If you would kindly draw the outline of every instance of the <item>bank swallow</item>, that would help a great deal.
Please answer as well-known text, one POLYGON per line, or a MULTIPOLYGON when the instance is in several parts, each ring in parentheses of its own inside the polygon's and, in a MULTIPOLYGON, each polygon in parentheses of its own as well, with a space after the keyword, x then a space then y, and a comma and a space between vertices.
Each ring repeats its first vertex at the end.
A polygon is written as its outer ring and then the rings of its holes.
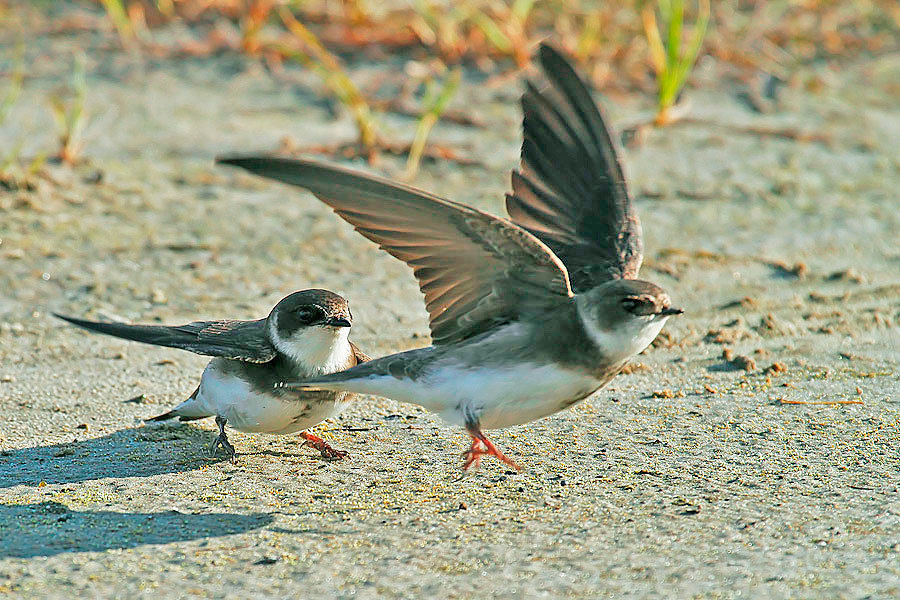
POLYGON ((583 400, 607 384, 635 356, 652 342, 670 316, 684 312, 673 306, 667 293, 655 284, 637 279, 642 257, 641 231, 610 131, 587 88, 566 59, 546 43, 539 49, 539 62, 549 87, 541 88, 529 82, 522 98, 524 138, 520 170, 512 172, 512 192, 505 197, 509 221, 398 183, 336 167, 306 161, 259 157, 229 158, 220 162, 308 189, 366 237, 413 268, 429 312, 433 346, 383 357, 346 371, 285 384, 289 387, 371 394, 418 404, 466 428, 473 441, 465 454, 464 469, 477 465, 483 455, 491 455, 518 469, 483 433, 484 429, 518 425, 556 413, 583 400))
MULTIPOLYGON (((209 450, 214 455, 219 446, 232 458, 236 453, 226 434, 226 424, 239 431, 278 434, 288 434, 309 428, 339 413, 353 397, 352 393, 341 391, 301 391, 275 387, 278 381, 314 378, 349 368, 370 360, 348 338, 352 318, 348 303, 343 297, 321 288, 295 292, 279 301, 266 318, 250 321, 230 320, 200 321, 178 326, 137 325, 89 321, 56 314, 61 319, 91 331, 139 342, 182 349, 214 357, 203 372, 199 385, 189 398, 169 411, 147 421, 163 421, 175 418, 188 421, 214 416, 220 434, 209 450)), ((323 457, 337 459, 347 457, 347 452, 333 449, 319 437, 303 431, 304 444, 317 449, 323 457)))

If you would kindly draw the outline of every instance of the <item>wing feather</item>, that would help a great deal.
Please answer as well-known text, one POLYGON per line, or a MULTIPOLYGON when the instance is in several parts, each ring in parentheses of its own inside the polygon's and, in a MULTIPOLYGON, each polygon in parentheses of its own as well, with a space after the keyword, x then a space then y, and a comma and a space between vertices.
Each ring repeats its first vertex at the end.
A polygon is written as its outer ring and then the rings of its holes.
POLYGON ((642 245, 640 224, 630 197, 612 133, 587 87, 564 56, 550 45, 542 44, 539 51, 539 63, 549 86, 541 89, 529 82, 522 100, 524 137, 520 170, 512 173, 512 193, 507 195, 507 211, 513 221, 529 231, 546 244, 566 265, 574 292, 581 292, 613 278, 636 278, 642 261, 642 245))
POLYGON ((424 296, 429 314, 433 343, 439 345, 463 340, 499 323, 507 322, 557 306, 572 296, 565 267, 546 245, 527 231, 509 221, 401 184, 342 168, 308 161, 262 157, 224 158, 218 162, 241 167, 259 175, 308 189, 364 236, 412 267, 424 296))
POLYGON ((244 321, 236 320, 200 321, 177 326, 143 325, 89 321, 54 313, 57 317, 75 325, 94 332, 143 343, 187 350, 197 354, 228 358, 246 362, 263 363, 273 360, 276 355, 276 350, 269 340, 266 329, 266 320, 244 321))

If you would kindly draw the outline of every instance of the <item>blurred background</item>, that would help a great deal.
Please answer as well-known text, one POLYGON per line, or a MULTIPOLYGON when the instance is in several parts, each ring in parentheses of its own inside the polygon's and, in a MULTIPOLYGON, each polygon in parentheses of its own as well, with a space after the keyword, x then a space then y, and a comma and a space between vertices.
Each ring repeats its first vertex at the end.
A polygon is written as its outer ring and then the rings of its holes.
MULTIPOLYGON (((846 63, 896 52, 900 38, 900 6, 889 0, 821 1, 639 0, 612 3, 577 0, 387 0, 110 0, 6 2, 0 3, 3 19, 3 102, 0 117, 5 128, 15 128, 14 110, 21 91, 56 75, 55 88, 45 92, 47 131, 31 131, 6 151, 2 174, 10 188, 24 158, 30 171, 38 171, 42 161, 51 157, 72 164, 93 154, 84 136, 88 123, 105 116, 89 105, 99 77, 134 78, 134 69, 153 70, 165 64, 201 65, 204 59, 233 69, 216 77, 238 79, 244 70, 263 69, 287 87, 299 88, 294 73, 315 73, 297 104, 298 111, 305 99, 327 109, 333 118, 349 117, 357 131, 332 145, 308 145, 304 150, 375 158, 380 151, 407 157, 407 177, 413 177, 423 154, 467 163, 475 160, 454 143, 427 143, 432 127, 440 120, 476 128, 487 125, 477 106, 455 99, 462 78, 494 90, 513 87, 539 41, 547 37, 568 50, 597 89, 618 99, 625 95, 656 109, 651 120, 656 126, 668 124, 691 111, 680 104, 684 85, 729 84, 753 112, 774 112, 780 86, 821 92, 846 63), (407 127, 393 126, 398 115, 408 118, 407 127), (53 66, 66 68, 64 72, 51 73, 53 66)), ((175 98, 164 99, 165 90, 147 89, 148 94, 160 93, 159 110, 174 109, 175 98)), ((283 152, 302 142, 286 136, 283 152)))
MULTIPOLYGON (((358 301, 357 336, 390 351, 426 343, 425 314, 413 279, 402 264, 381 253, 304 194, 212 165, 217 154, 257 152, 343 161, 500 214, 509 171, 517 164, 521 120, 518 99, 534 48, 546 38, 567 50, 596 90, 622 142, 626 170, 644 223, 647 277, 661 278, 682 300, 711 311, 769 293, 775 309, 800 311, 823 286, 857 286, 887 277, 897 268, 892 183, 897 177, 900 5, 890 0, 821 1, 681 0, 590 2, 575 0, 403 0, 79 0, 0 3, 0 281, 0 334, 43 340, 51 308, 101 317, 160 320, 206 316, 258 316, 295 288, 327 286, 358 301), (377 336, 386 326, 396 337, 377 336)), ((669 346, 703 342, 716 327, 705 315, 700 325, 684 319, 667 330, 669 346)), ((804 330, 853 331, 858 322, 879 326, 868 305, 855 318, 819 315, 804 330)))

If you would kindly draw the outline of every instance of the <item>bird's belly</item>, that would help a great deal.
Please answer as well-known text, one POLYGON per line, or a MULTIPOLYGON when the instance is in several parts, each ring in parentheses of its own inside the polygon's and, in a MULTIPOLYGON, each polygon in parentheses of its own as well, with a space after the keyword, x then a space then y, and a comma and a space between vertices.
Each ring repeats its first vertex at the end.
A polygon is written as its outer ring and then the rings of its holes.
POLYGON ((239 379, 207 371, 202 380, 197 402, 212 414, 220 415, 226 419, 228 425, 237 431, 279 434, 287 434, 309 428, 339 413, 345 403, 334 401, 344 394, 313 394, 277 396, 253 391, 247 383, 239 379))
POLYGON ((238 431, 277 434, 287 434, 306 429, 315 425, 328 418, 336 415, 344 405, 332 401, 287 399, 261 394, 250 394, 243 403, 230 405, 223 414, 229 425, 238 431))
POLYGON ((465 424, 466 420, 474 417, 482 428, 489 429, 523 424, 558 412, 582 400, 601 387, 602 383, 591 376, 552 365, 522 364, 502 369, 484 368, 462 368, 442 369, 429 377, 418 403, 438 412, 448 420, 458 424, 465 424))

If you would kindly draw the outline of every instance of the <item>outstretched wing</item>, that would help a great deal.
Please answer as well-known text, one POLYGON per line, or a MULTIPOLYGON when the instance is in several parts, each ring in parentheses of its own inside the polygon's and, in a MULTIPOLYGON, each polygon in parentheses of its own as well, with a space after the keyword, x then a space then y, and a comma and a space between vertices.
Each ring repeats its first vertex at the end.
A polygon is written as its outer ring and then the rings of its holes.
POLYGON ((542 44, 539 51, 540 66, 550 86, 540 89, 530 81, 522 98, 524 138, 521 153, 521 170, 512 172, 512 194, 507 194, 506 205, 511 219, 543 241, 561 260, 568 270, 573 290, 578 293, 614 278, 636 278, 642 261, 641 227, 628 191, 613 137, 587 87, 564 56, 550 45, 542 44))
POLYGON ((269 340, 266 329, 266 320, 245 321, 233 320, 209 321, 200 321, 178 326, 137 325, 118 323, 95 322, 66 316, 54 313, 56 317, 83 328, 91 331, 138 342, 187 350, 198 354, 228 358, 247 362, 260 363, 271 361, 276 355, 276 350, 269 340))
POLYGON ((564 265, 543 243, 523 229, 508 221, 400 184, 338 167, 307 161, 262 157, 224 158, 218 162, 241 167, 256 174, 308 189, 363 235, 412 267, 426 302, 434 344, 446 344, 466 339, 499 323, 513 321, 527 314, 536 314, 567 300, 572 295, 564 265))

